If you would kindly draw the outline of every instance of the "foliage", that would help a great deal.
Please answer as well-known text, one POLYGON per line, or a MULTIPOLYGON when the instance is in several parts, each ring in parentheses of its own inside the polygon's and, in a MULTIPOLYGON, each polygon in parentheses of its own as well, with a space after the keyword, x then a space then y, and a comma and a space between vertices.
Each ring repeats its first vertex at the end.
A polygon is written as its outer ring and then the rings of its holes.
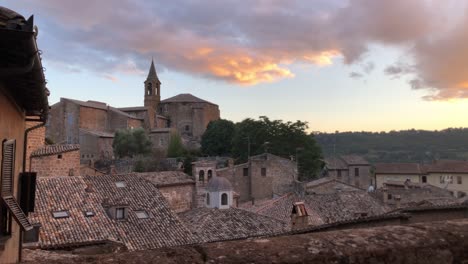
POLYGON ((248 160, 249 151, 251 156, 260 154, 266 152, 286 158, 297 157, 299 162, 299 174, 301 179, 310 179, 315 177, 322 168, 321 155, 321 149, 316 143, 314 137, 309 135, 305 132, 308 127, 307 123, 302 121, 290 122, 284 122, 281 120, 270 120, 268 117, 262 116, 258 120, 250 119, 246 119, 237 124, 232 142, 232 153, 234 158, 239 162, 244 162, 248 160))
POLYGON ((439 131, 415 130, 410 130, 383 132, 353 132, 331 133, 320 133, 315 136, 318 143, 322 148, 325 154, 329 156, 335 153, 338 155, 345 154, 360 154, 372 162, 429 162, 435 159, 468 159, 468 151, 465 146, 468 146, 468 128, 451 128, 439 131))
POLYGON ((208 125, 206 130, 202 137, 201 143, 202 147, 202 154, 209 156, 229 156, 232 149, 232 141, 235 131, 235 126, 233 122, 228 120, 222 119, 218 119, 220 120, 211 121, 208 125))
POLYGON ((170 140, 167 152, 167 157, 172 158, 182 157, 185 153, 186 151, 182 143, 182 141, 180 135, 176 133, 171 133, 170 140))
POLYGON ((151 153, 151 142, 148 138, 143 128, 137 128, 135 129, 130 129, 118 130, 115 134, 112 146, 114 150, 116 156, 121 158, 126 157, 133 157, 137 155, 146 155, 151 153))

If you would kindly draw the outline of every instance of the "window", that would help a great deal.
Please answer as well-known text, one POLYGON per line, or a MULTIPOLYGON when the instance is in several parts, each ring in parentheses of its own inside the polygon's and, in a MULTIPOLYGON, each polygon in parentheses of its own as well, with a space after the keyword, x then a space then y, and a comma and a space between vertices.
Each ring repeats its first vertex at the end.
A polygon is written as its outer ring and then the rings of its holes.
POLYGON ((125 208, 116 208, 115 211, 115 219, 120 220, 125 219, 125 208))
POLYGON ((443 184, 448 184, 446 183, 452 184, 453 182, 453 176, 451 175, 441 175, 440 178, 440 183, 443 184))
POLYGON ((221 205, 228 205, 228 195, 225 193, 224 192, 221 196, 221 205))
POLYGON ((266 168, 261 168, 261 176, 266 176, 266 168))
POLYGON ((243 176, 248 176, 249 172, 249 170, 248 172, 249 168, 243 168, 243 176))
POLYGON ((212 177, 212 170, 208 170, 208 174, 207 172, 208 176, 208 182, 212 177))
POLYGON ((152 83, 148 83, 147 86, 147 95, 152 95, 152 83))
POLYGON ((159 146, 164 146, 164 140, 165 139, 161 138, 159 140, 159 146))
POLYGON ((52 212, 52 214, 55 219, 66 218, 70 217, 70 213, 67 211, 63 210, 61 211, 56 211, 52 212))
POLYGON ((139 211, 135 211, 135 213, 137 217, 137 218, 141 219, 145 219, 149 218, 149 216, 147 212, 143 210, 137 210, 139 211))
POLYGON ((462 176, 457 176, 457 184, 462 184, 462 176))
POLYGON ((85 211, 84 213, 85 217, 91 217, 95 216, 95 213, 92 211, 85 211))
POLYGON ((207 193, 206 204, 209 205, 210 205, 210 197, 209 193, 207 193))
POLYGON ((342 175, 341 172, 342 174, 341 170, 337 170, 337 177, 340 178, 341 178, 342 175))
POLYGON ((393 198, 392 195, 393 194, 388 194, 388 200, 391 200, 393 198))
POLYGON ((126 187, 126 183, 123 181, 117 181, 119 182, 115 182, 116 187, 118 188, 122 188, 126 187))
POLYGON ((57 158, 60 159, 62 159, 62 154, 58 154, 57 158))
POLYGON ((427 183, 427 176, 422 176, 422 183, 427 183))
POLYGON ((200 182, 204 182, 204 170, 200 170, 199 173, 199 180, 200 182))
POLYGON ((359 177, 359 168, 355 168, 354 171, 354 173, 355 177, 359 177))
POLYGON ((190 131, 190 126, 189 125, 185 125, 185 131, 190 131))

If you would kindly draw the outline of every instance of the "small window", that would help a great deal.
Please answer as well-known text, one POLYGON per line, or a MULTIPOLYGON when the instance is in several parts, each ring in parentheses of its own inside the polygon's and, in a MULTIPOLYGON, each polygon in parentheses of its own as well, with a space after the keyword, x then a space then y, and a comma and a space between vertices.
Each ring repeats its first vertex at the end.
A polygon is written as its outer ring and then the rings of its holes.
POLYGON ((225 193, 224 192, 221 196, 221 205, 228 205, 228 195, 225 193))
POLYGON ((57 158, 60 159, 62 159, 62 154, 58 154, 57 158))
POLYGON ((457 176, 457 184, 462 184, 462 176, 457 176))
POLYGON ((57 219, 62 218, 66 218, 70 217, 70 213, 67 211, 55 211, 53 212, 52 213, 53 217, 57 219))
POLYGON ((337 170, 337 177, 340 178, 342 177, 342 173, 341 170, 337 170))
POLYGON ((261 168, 261 176, 266 176, 266 171, 268 170, 265 168, 261 168))
POLYGON ((249 172, 249 170, 248 172, 249 168, 243 168, 243 176, 248 176, 249 172))
POLYGON ((84 213, 85 217, 91 217, 95 216, 95 213, 92 211, 85 211, 84 213))
POLYGON ((122 188, 126 187, 126 183, 123 181, 117 181, 119 182, 115 182, 116 187, 121 188, 122 188))
POLYGON ((427 176, 422 176, 422 183, 427 183, 427 176))
POLYGON ((388 194, 388 200, 391 200, 393 198, 392 195, 393 194, 388 194))
POLYGON ((210 197, 209 193, 207 193, 206 200, 206 204, 209 205, 210 205, 210 197))
POLYGON ((354 171, 355 177, 359 177, 359 168, 355 168, 354 171))
POLYGON ((212 177, 212 170, 208 170, 208 174, 207 172, 208 176, 208 182, 212 177))
POLYGON ((204 170, 200 170, 199 173, 199 180, 200 182, 204 182, 204 170))
POLYGON ((188 125, 185 126, 185 131, 190 131, 190 126, 188 125))
POLYGON ((149 218, 149 216, 147 212, 143 210, 138 210, 140 211, 135 211, 135 213, 137 217, 137 218, 141 219, 145 219, 149 218))
POLYGON ((115 211, 116 209, 115 213, 116 211, 115 217, 118 221, 119 220, 125 219, 125 208, 116 208, 115 211))

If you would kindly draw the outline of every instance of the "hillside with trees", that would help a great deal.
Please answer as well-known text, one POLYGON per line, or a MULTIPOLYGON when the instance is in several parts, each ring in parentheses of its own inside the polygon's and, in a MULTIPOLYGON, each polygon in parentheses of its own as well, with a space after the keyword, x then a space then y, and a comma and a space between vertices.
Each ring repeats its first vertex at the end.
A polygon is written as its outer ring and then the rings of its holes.
POLYGON ((468 159, 468 128, 451 128, 440 131, 414 130, 393 131, 387 132, 352 132, 330 133, 319 133, 315 134, 315 138, 322 149, 325 156, 330 156, 336 153, 337 155, 346 154, 358 154, 363 156, 372 162, 429 162, 435 159, 455 159, 464 160, 468 159))

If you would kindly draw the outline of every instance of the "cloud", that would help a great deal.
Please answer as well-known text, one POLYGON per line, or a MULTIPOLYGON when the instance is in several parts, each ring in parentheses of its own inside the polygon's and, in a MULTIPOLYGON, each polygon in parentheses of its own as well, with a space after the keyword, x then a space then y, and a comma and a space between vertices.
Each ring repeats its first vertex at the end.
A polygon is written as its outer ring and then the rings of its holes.
MULTIPOLYGON (((12 2, 10 7, 35 13, 36 21, 40 28, 39 43, 47 62, 65 65, 70 69, 84 69, 91 70, 102 76, 115 76, 119 74, 143 74, 147 71, 149 60, 153 55, 159 67, 213 79, 245 85, 250 85, 295 77, 289 66, 295 62, 326 66, 341 60, 344 64, 359 64, 363 73, 370 74, 375 68, 375 63, 362 61, 370 46, 376 44, 401 48, 406 54, 407 61, 387 67, 384 72, 393 78, 409 75, 410 80, 417 80, 418 84, 410 83, 411 87, 428 90, 428 98, 441 99, 466 97, 467 82, 468 36, 467 4, 460 0, 398 0, 386 1, 364 0, 304 0, 290 1, 287 5, 281 0, 251 0, 248 7, 234 0, 216 1, 189 0, 161 1, 102 0, 98 1, 48 0, 39 1, 24 0, 12 2)), ((359 73, 351 73, 350 77, 357 78, 359 73)))
POLYGON ((358 79, 363 77, 363 74, 355 72, 351 72, 349 76, 349 77, 354 79, 358 79))

